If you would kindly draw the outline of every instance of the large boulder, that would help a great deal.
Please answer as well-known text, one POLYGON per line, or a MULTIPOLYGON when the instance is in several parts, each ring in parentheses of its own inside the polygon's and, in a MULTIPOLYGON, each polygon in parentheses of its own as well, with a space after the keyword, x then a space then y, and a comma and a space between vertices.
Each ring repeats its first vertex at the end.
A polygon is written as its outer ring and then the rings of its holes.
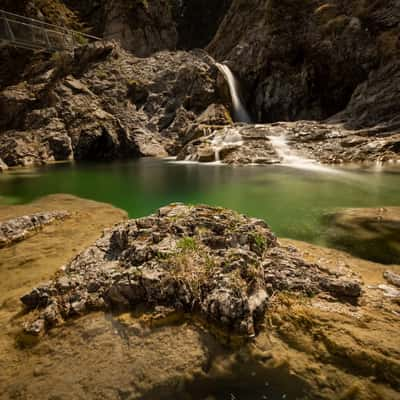
POLYGON ((39 334, 45 329, 73 316, 84 314, 93 310, 112 308, 122 309, 132 307, 141 303, 170 306, 179 311, 196 314, 233 332, 245 335, 254 335, 258 328, 258 323, 262 320, 270 299, 278 291, 300 292, 308 296, 323 291, 335 297, 355 300, 361 295, 361 284, 348 270, 332 273, 318 265, 304 262, 293 248, 282 247, 264 221, 246 217, 230 210, 205 206, 187 206, 180 204, 172 204, 158 210, 157 214, 123 223, 109 230, 92 246, 74 258, 51 282, 35 288, 21 299, 28 309, 40 309, 39 313, 34 313, 25 328, 28 333, 39 334))

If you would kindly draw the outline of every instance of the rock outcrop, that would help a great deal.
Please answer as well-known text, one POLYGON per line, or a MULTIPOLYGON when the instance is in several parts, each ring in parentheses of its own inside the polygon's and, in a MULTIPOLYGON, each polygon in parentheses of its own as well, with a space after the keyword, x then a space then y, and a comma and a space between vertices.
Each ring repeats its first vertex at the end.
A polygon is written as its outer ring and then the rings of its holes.
POLYGON ((261 125, 237 125, 225 127, 215 127, 211 132, 196 137, 187 143, 178 154, 178 159, 205 162, 221 161, 230 164, 244 165, 249 164, 262 164, 289 163, 292 156, 328 164, 371 162, 392 162, 400 160, 400 133, 386 134, 382 137, 374 134, 375 130, 349 130, 342 124, 329 124, 310 121, 299 121, 297 122, 284 122, 261 125), (274 138, 280 139, 286 143, 284 147, 274 144, 274 138), (238 134, 239 140, 231 142, 229 138, 238 134))
POLYGON ((26 331, 33 334, 39 334, 45 329, 58 324, 65 319, 99 309, 131 307, 141 303, 171 306, 178 311, 195 313, 234 332, 246 335, 254 335, 272 296, 278 291, 301 292, 308 296, 323 291, 335 297, 357 300, 361 293, 361 284, 349 271, 331 272, 318 265, 306 263, 296 253, 294 248, 280 246, 264 221, 246 217, 232 211, 204 206, 189 206, 175 204, 160 209, 157 214, 123 223, 106 232, 98 241, 67 264, 54 280, 32 290, 20 299, 29 310, 40 310, 26 326, 26 331))
POLYGON ((0 92, 0 105, 2 112, 0 119, 0 157, 9 166, 36 164, 54 160, 81 159, 99 159, 103 160, 127 157, 150 156, 167 156, 167 149, 180 134, 180 129, 184 129, 211 104, 218 98, 215 84, 216 70, 211 59, 204 52, 163 52, 145 59, 136 57, 119 48, 115 43, 95 43, 75 49, 75 53, 57 53, 48 61, 39 62, 31 67, 18 84, 6 88, 0 92))
POLYGON ((400 259, 400 207, 382 207, 380 208, 357 208, 340 210, 334 213, 325 215, 324 221, 327 228, 325 233, 327 242, 330 246, 345 250, 364 258, 377 262, 388 264, 398 264, 400 259))
POLYGON ((16 2, 8 0, 1 6, 6 10, 57 25, 89 33, 105 39, 118 41, 123 48, 140 57, 146 57, 163 50, 169 50, 203 48, 211 41, 230 5, 233 0, 223 0, 216 2, 208 0, 134 0, 130 1, 118 0, 82 0, 78 2, 74 0, 23 0, 16 2))
POLYGON ((54 211, 52 212, 43 212, 14 218, 0 223, 0 248, 12 245, 28 238, 42 230, 45 226, 57 221, 62 221, 70 215, 67 211, 54 211))
POLYGON ((395 273, 391 271, 385 271, 383 275, 386 281, 391 284, 397 287, 400 287, 400 275, 395 273))

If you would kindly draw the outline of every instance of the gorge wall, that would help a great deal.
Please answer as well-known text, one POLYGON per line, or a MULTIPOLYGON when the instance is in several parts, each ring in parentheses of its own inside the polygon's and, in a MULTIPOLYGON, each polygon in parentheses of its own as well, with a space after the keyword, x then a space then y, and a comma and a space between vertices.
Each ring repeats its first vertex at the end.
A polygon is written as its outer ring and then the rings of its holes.
MULTIPOLYGON (((43 118, 43 110, 57 108, 57 116, 65 123, 71 117, 73 121, 81 121, 88 105, 80 99, 96 98, 95 106, 115 118, 112 128, 104 122, 107 118, 91 115, 92 122, 77 134, 69 132, 60 158, 70 157, 103 159, 160 154, 177 154, 189 141, 205 134, 208 126, 229 125, 232 121, 223 105, 228 106, 230 101, 224 82, 219 78, 214 61, 225 62, 241 81, 245 100, 254 120, 262 123, 306 120, 321 121, 346 128, 333 138, 331 125, 325 126, 323 133, 318 125, 312 125, 308 136, 296 134, 292 141, 294 147, 306 140, 312 157, 325 162, 354 160, 355 146, 362 143, 363 148, 357 160, 372 159, 370 141, 374 141, 374 160, 379 160, 386 147, 390 147, 387 159, 397 158, 400 148, 398 142, 400 119, 400 1, 332 0, 225 0, 218 2, 207 0, 81 0, 24 0, 18 3, 6 0, 4 6, 7 10, 114 40, 126 50, 106 43, 111 53, 103 57, 96 48, 77 51, 75 55, 57 54, 52 56, 9 48, 0 49, 0 103, 3 113, 0 123, 0 137, 5 149, 9 149, 10 132, 18 131, 19 142, 27 141, 32 128, 48 132, 52 113, 43 118), (317 138, 330 156, 320 156, 315 144, 317 138), (200 46, 207 50, 184 55, 179 49, 189 50, 200 46), (133 145, 127 153, 121 145, 128 136, 133 145), (95 56, 84 59, 81 68, 77 56, 82 53, 95 56), (61 111, 72 107, 76 111, 66 119, 61 111), (391 133, 390 142, 382 142, 382 133, 391 133), (35 126, 30 125, 29 115, 35 115, 35 126), (125 119, 130 121, 121 128, 118 124, 125 119), (346 130, 362 130, 354 135, 346 130), (99 90, 101 86, 111 90, 99 90), (340 156, 346 150, 347 157, 340 156), (45 83, 50 76, 53 81, 45 83)), ((34 139, 34 159, 45 160, 48 153, 48 136, 46 132, 40 145, 34 139)), ((11 165, 29 164, 21 152, 22 159, 10 157, 11 165)), ((303 124, 296 132, 305 131, 303 124)))
MULTIPOLYGON (((258 120, 264 122, 310 119, 322 120, 344 109, 358 86, 367 80, 370 73, 393 63, 392 67, 387 69, 384 79, 391 83, 392 89, 399 86, 398 78, 400 47, 399 37, 400 29, 400 2, 395 0, 384 1, 380 0, 373 1, 355 0, 350 1, 334 0, 330 1, 278 0, 261 1, 255 0, 235 0, 208 49, 212 56, 220 60, 227 60, 233 71, 246 82, 249 95, 249 104, 258 120)), ((398 114, 398 108, 385 111, 388 115, 398 114)), ((367 88, 358 88, 358 94, 367 88)))

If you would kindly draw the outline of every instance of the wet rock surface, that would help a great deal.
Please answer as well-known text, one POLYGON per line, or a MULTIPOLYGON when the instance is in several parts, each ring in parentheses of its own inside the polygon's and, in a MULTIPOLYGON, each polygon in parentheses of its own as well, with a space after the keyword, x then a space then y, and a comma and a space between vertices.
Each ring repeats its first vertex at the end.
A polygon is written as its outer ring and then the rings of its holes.
POLYGON ((282 161, 280 157, 274 148, 269 137, 277 133, 277 129, 271 126, 236 125, 227 127, 214 128, 210 134, 195 139, 186 144, 178 155, 176 159, 203 162, 208 162, 221 161, 228 164, 244 165, 249 164, 271 164, 278 163, 282 161))
POLYGON ((333 164, 365 162, 394 162, 400 160, 400 135, 396 132, 382 136, 375 136, 374 132, 369 130, 356 131, 347 129, 341 124, 327 124, 311 121, 299 121, 292 123, 288 122, 260 125, 237 125, 229 127, 212 127, 211 132, 195 139, 186 144, 178 155, 179 160, 189 160, 203 162, 215 161, 219 153, 219 159, 225 163, 241 165, 257 163, 262 164, 286 163, 291 156, 317 161, 327 164, 333 164), (286 145, 284 149, 279 149, 274 143, 273 138, 282 139, 286 145), (241 141, 234 143, 230 143, 229 136, 240 135, 241 141), (221 138, 222 145, 215 144, 217 138, 221 138))
POLYGON ((179 136, 179 128, 183 129, 218 98, 214 84, 216 70, 211 59, 203 52, 163 52, 146 59, 136 57, 119 48, 117 44, 108 42, 93 44, 77 48, 73 54, 57 53, 48 62, 42 61, 34 65, 25 74, 21 82, 0 92, 0 105, 4 111, 0 118, 0 157, 9 166, 37 164, 55 160, 66 160, 72 158, 79 160, 88 159, 105 160, 128 157, 151 156, 162 157, 168 155, 166 148, 179 136))
POLYGON ((349 270, 331 272, 316 264, 307 263, 298 256, 294 248, 281 246, 264 221, 246 217, 228 210, 203 206, 189 206, 174 204, 160 209, 157 214, 124 223, 108 231, 92 246, 77 256, 50 282, 37 287, 21 298, 27 309, 34 310, 31 320, 25 327, 26 332, 36 335, 68 318, 101 309, 128 308, 141 303, 172 306, 177 311, 199 314, 206 319, 231 331, 245 335, 254 335, 273 295, 277 292, 298 292, 308 295, 325 292, 334 297, 356 300, 361 294, 361 283, 349 270))
POLYGON ((323 221, 327 227, 326 235, 328 243, 337 248, 346 250, 365 258, 378 262, 386 264, 398 264, 400 259, 400 207, 383 207, 381 208, 361 208, 341 210, 335 213, 326 215, 323 221))
POLYGON ((26 239, 42 230, 45 226, 55 222, 56 221, 63 221, 71 215, 66 211, 53 211, 51 212, 44 212, 18 217, 4 221, 0 221, 0 248, 8 246, 26 239))

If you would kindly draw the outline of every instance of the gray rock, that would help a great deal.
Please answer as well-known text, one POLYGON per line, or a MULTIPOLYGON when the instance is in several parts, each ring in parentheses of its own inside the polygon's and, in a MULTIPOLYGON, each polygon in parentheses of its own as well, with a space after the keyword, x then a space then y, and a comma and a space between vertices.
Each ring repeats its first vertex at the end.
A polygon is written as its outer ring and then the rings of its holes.
POLYGON ((400 275, 395 273, 391 271, 385 271, 383 275, 386 281, 391 284, 395 286, 400 287, 400 275))
POLYGON ((32 315, 32 320, 44 320, 48 328, 60 322, 60 316, 65 319, 97 309, 117 309, 134 307, 140 303, 171 307, 187 313, 198 313, 213 323, 220 324, 230 331, 252 336, 257 332, 257 325, 267 308, 270 296, 277 291, 301 292, 307 295, 325 291, 338 298, 347 297, 357 299, 361 293, 361 284, 348 270, 331 275, 326 269, 314 264, 310 264, 301 259, 294 248, 281 247, 264 221, 246 217, 230 210, 205 206, 187 206, 180 204, 174 204, 161 208, 156 214, 123 223, 109 230, 93 245, 74 258, 65 268, 62 276, 22 297, 22 302, 30 309, 39 309, 39 314, 32 315))
POLYGON ((37 233, 47 225, 57 221, 61 221, 68 217, 69 213, 66 211, 55 211, 51 212, 43 212, 25 216, 17 217, 0 223, 0 248, 2 247, 9 246, 25 239, 37 233))
POLYGON ((340 0, 332 0, 328 3, 318 1, 309 3, 301 0, 260 2, 256 0, 233 0, 229 10, 207 50, 218 60, 226 60, 235 74, 243 80, 248 88, 248 102, 260 122, 307 120, 323 120, 345 109, 345 118, 352 130, 386 124, 398 127, 399 107, 397 99, 399 95, 399 82, 398 65, 400 50, 398 43, 399 31, 400 5, 398 1, 378 2, 373 9, 356 4, 346 5, 340 0))
POLYGON ((311 121, 298 121, 259 125, 237 125, 226 127, 213 127, 210 133, 197 138, 186 144, 178 154, 178 160, 188 159, 193 161, 206 162, 215 161, 215 138, 239 134, 242 139, 240 145, 232 145, 228 143, 219 148, 219 159, 225 163, 242 165, 249 164, 270 164, 286 162, 270 138, 281 137, 286 141, 289 153, 285 154, 289 156, 296 156, 320 162, 326 164, 336 164, 356 162, 383 162, 400 160, 400 134, 394 132, 383 137, 369 133, 369 130, 357 131, 349 130, 341 124, 328 124, 311 121))
POLYGON ((34 71, 27 72, 23 81, 0 91, 0 108, 4 111, 0 118, 0 157, 8 166, 22 166, 50 162, 56 160, 110 159, 148 156, 163 157, 168 156, 167 149, 176 153, 176 140, 185 132, 190 123, 218 98, 215 85, 216 71, 213 60, 203 52, 162 52, 148 58, 138 58, 123 50, 114 42, 98 42, 75 49, 74 53, 59 53, 49 61, 39 62, 34 71))

